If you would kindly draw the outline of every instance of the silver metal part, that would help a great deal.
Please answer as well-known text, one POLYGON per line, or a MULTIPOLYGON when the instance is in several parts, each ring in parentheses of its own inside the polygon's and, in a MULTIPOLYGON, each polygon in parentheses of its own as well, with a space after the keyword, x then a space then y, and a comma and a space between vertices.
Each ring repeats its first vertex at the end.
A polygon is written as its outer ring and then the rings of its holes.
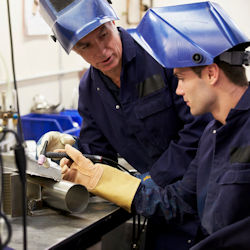
MULTIPOLYGON (((26 171, 27 177, 27 203, 29 212, 36 210, 41 208, 43 202, 54 208, 66 211, 72 213, 80 213, 84 211, 88 204, 89 194, 87 190, 84 186, 67 181, 61 180, 61 168, 55 163, 57 166, 46 168, 37 164, 34 156, 31 156, 29 152, 27 152, 27 167, 26 171)), ((21 216, 21 190, 21 185, 15 164, 14 152, 2 153, 5 172, 5 186, 4 190, 5 196, 5 213, 14 216, 21 216)))
POLYGON ((10 215, 12 217, 17 217, 22 215, 22 187, 19 175, 16 173, 9 171, 5 171, 3 177, 4 183, 3 204, 3 210, 6 215, 10 215))
POLYGON ((41 185, 42 189, 42 200, 52 207, 72 213, 79 213, 83 212, 86 208, 88 204, 89 198, 89 194, 87 190, 84 186, 70 182, 62 180, 60 182, 56 182, 50 179, 34 176, 28 176, 27 178, 28 182, 41 185))
MULTIPOLYGON (((36 160, 34 155, 33 154, 32 156, 30 152, 26 150, 27 162, 27 166, 26 173, 31 175, 35 175, 39 176, 53 179, 57 181, 61 180, 61 170, 60 166, 53 162, 50 163, 54 164, 49 168, 46 168, 42 166, 38 165, 37 160, 36 160)), ((4 168, 12 169, 13 171, 17 171, 16 164, 15 166, 15 161, 14 152, 13 151, 9 152, 2 153, 3 162, 4 164, 4 168)))

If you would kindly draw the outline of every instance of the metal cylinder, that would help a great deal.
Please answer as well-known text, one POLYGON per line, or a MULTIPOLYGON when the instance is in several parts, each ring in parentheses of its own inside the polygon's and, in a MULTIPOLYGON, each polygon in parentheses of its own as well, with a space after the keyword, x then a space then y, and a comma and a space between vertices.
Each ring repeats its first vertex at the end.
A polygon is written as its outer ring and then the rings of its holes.
POLYGON ((73 213, 80 213, 84 211, 87 207, 89 198, 89 194, 87 190, 84 186, 67 181, 63 180, 57 182, 50 179, 39 177, 33 177, 29 176, 27 181, 38 184, 42 186, 42 200, 52 207, 73 213))

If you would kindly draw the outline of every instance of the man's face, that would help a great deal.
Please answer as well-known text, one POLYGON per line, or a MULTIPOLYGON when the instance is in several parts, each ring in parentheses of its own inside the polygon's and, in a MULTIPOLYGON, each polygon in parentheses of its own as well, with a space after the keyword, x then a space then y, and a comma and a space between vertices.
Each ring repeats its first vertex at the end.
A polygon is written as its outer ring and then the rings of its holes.
POLYGON ((191 113, 194 115, 200 115, 208 112, 212 112, 215 101, 215 96, 211 86, 209 83, 208 79, 207 66, 202 71, 201 78, 190 68, 175 68, 174 73, 178 79, 178 86, 176 90, 176 95, 182 95, 186 103, 190 108, 191 113))
POLYGON ((83 59, 89 63, 94 67, 98 69, 104 73, 114 70, 121 65, 122 49, 122 45, 119 33, 113 22, 107 22, 99 27, 77 42, 73 49, 76 53, 80 55, 83 59))

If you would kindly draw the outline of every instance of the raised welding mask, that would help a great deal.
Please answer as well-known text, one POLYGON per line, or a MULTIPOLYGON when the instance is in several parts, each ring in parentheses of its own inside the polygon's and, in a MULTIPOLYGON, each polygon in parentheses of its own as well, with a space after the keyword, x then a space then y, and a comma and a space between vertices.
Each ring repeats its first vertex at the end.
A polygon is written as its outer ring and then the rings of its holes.
POLYGON ((78 41, 91 32, 103 24, 110 21, 119 20, 116 14, 110 5, 106 0, 40 0, 40 12, 42 16, 52 30, 54 34, 54 38, 58 40, 66 52, 69 54, 71 50, 78 41))
POLYGON ((210 2, 201 2, 199 3, 187 4, 174 6, 154 8, 148 10, 136 29, 129 30, 129 32, 138 43, 153 57, 163 66, 169 68, 188 67, 206 65, 212 64, 215 57, 221 55, 223 61, 236 65, 250 64, 250 52, 244 51, 249 44, 249 40, 236 26, 231 19, 218 4, 210 2), (224 51, 236 46, 239 47, 239 52, 233 54, 224 51))

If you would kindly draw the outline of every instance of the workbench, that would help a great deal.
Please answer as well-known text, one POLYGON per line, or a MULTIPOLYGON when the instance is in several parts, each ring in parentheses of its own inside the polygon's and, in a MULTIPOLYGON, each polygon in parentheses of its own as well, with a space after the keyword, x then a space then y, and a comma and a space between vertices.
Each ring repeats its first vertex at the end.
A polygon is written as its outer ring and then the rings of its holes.
MULTIPOLYGON (((128 220, 132 216, 129 213, 113 204, 98 197, 91 197, 87 208, 82 214, 67 214, 57 210, 48 208, 44 209, 44 211, 38 212, 32 216, 27 216, 27 249, 37 250, 48 249, 84 249, 91 246, 101 240, 102 236, 128 220)), ((8 246, 16 250, 23 249, 23 241, 22 218, 23 217, 11 218, 12 230, 12 239, 8 246)))
MULTIPOLYGON (((27 249, 30 250, 57 249, 66 249, 81 250, 89 247, 101 240, 102 236, 128 220, 133 216, 121 208, 97 196, 91 196, 86 210, 80 214, 71 214, 58 210, 47 207, 34 212, 32 216, 27 215, 27 249)), ((31 157, 27 157, 27 166, 26 173, 37 173, 41 176, 52 178, 58 181, 61 177, 61 173, 60 168, 55 168, 51 167, 48 169, 38 166, 37 162, 31 157)), ((10 219, 12 227, 12 236, 11 241, 8 246, 17 250, 23 250, 23 235, 22 216, 17 217, 13 217, 10 219)), ((4 161, 5 171, 10 170, 12 171, 16 169, 13 153, 6 153, 2 155, 4 161)), ((14 200, 18 198, 21 194, 19 188, 15 188, 14 192, 15 196, 14 200)), ((15 207, 16 203, 13 205, 15 207)))

